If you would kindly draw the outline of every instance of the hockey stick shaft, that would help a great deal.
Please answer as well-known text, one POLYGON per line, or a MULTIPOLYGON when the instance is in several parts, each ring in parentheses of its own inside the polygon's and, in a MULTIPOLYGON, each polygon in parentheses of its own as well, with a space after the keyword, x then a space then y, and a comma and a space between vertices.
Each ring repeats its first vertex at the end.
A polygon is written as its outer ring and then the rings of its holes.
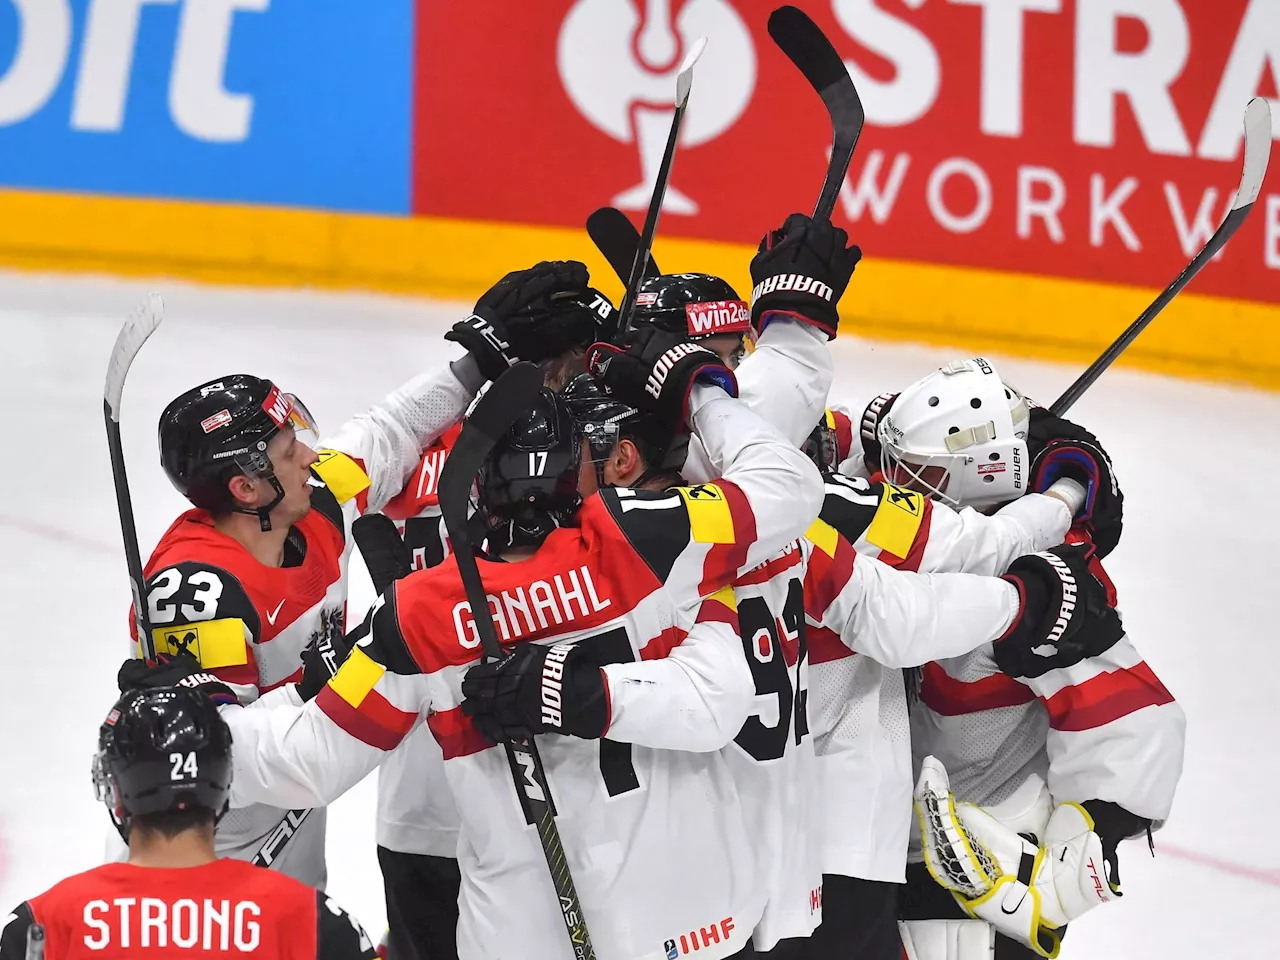
MULTIPOLYGON (((530 405, 542 385, 542 373, 531 363, 519 363, 512 367, 491 386, 469 415, 444 467, 438 488, 440 506, 486 662, 503 657, 476 557, 467 516, 470 491, 478 471, 500 437, 530 405)), ((594 950, 558 830, 545 771, 533 741, 505 740, 503 745, 523 813, 537 831, 571 945, 577 960, 594 960, 594 950)))
POLYGON ((630 330, 638 288, 644 278, 658 221, 670 178, 681 126, 691 88, 693 68, 706 46, 706 37, 697 40, 681 65, 677 77, 675 108, 667 141, 654 186, 641 235, 628 277, 623 301, 620 308, 619 329, 624 334, 630 330))
MULTIPOLYGON (((586 228, 589 236, 622 283, 627 284, 641 243, 641 235, 629 218, 621 211, 613 207, 603 207, 594 211, 586 220, 586 228)), ((651 251, 641 281, 662 274, 651 251)))
POLYGON ((113 347, 104 386, 104 422, 132 597, 135 626, 141 653, 148 659, 156 659, 155 642, 144 601, 145 595, 142 564, 124 457, 120 425, 120 412, 123 388, 130 366, 145 342, 158 327, 163 318, 163 303, 158 295, 151 294, 122 327, 113 347))
POLYGON ((1191 261, 1143 312, 1067 389, 1049 408, 1055 416, 1063 416, 1209 262, 1237 231, 1249 214, 1258 195, 1267 169, 1272 138, 1269 107, 1263 98, 1254 98, 1249 104, 1245 114, 1245 142, 1242 178, 1228 215, 1218 229, 1191 261))

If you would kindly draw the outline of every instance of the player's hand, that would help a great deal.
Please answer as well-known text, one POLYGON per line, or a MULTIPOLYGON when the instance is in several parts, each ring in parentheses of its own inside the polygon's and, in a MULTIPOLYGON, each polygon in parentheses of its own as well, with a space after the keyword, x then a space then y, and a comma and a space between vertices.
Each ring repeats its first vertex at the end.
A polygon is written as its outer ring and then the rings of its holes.
POLYGON ((1030 487, 1031 492, 1044 492, 1058 479, 1064 477, 1081 483, 1086 492, 1084 505, 1075 517, 1095 545, 1099 559, 1105 558, 1117 545, 1122 533, 1123 496, 1116 481, 1110 459, 1098 441, 1089 431, 1042 408, 1031 407, 1028 434, 1028 445, 1032 460, 1030 487))
POLYGON ((204 670, 197 659, 188 653, 175 655, 159 654, 155 662, 131 658, 123 663, 118 672, 117 678, 118 688, 122 694, 133 690, 175 686, 188 687, 210 698, 216 704, 239 704, 239 700, 232 687, 204 670))
POLYGON ((732 396, 737 396, 737 382, 733 373, 713 351, 689 341, 685 337, 646 324, 633 331, 624 346, 602 343, 594 344, 587 353, 587 369, 609 388, 619 401, 654 414, 674 431, 687 427, 689 397, 694 383, 701 380, 719 385, 732 396))
POLYGON ((778 312, 823 330, 830 339, 836 337, 839 321, 837 306, 862 255, 859 246, 849 244, 847 232, 826 220, 816 221, 804 214, 789 215, 780 228, 765 235, 750 266, 752 284, 752 320, 758 332, 762 332, 772 312, 778 312))
POLYGON ((511 365, 520 360, 539 361, 549 356, 546 341, 539 337, 539 327, 548 320, 553 300, 558 296, 585 294, 589 277, 586 265, 576 261, 539 262, 530 268, 509 273, 490 288, 476 303, 472 315, 454 324, 444 338, 459 343, 472 354, 483 376, 493 381, 511 365))
POLYGON ((302 652, 303 677, 296 685, 298 694, 304 702, 313 699, 335 674, 347 658, 356 642, 368 633, 368 619, 347 636, 333 636, 327 631, 310 643, 302 652))
POLYGON ((1098 655, 1111 647, 1123 634, 1123 626, 1118 613, 1108 605, 1108 591, 1089 569, 1092 546, 1077 544, 1058 546, 1046 551, 1016 558, 1003 578, 1019 588, 1020 610, 1008 632, 994 643, 994 659, 1003 672, 1012 677, 1038 677, 1051 670, 1071 666, 1083 658, 1098 655))
POLYGON ((462 682, 462 710, 489 740, 497 744, 507 738, 522 740, 539 733, 552 732, 598 740, 608 728, 610 717, 609 698, 604 673, 573 642, 547 646, 534 643, 521 643, 504 660, 471 666, 462 682))

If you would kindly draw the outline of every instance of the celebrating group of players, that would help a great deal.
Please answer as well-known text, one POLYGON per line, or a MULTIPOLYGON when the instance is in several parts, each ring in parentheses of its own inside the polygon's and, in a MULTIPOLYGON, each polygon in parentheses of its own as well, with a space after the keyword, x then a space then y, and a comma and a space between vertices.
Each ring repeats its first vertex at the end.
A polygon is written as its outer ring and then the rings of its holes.
POLYGON ((978 960, 1056 955, 1067 923, 1119 895, 1118 842, 1149 833, 1167 817, 1182 764, 1184 715, 1125 635, 1102 559, 1120 542, 1123 501, 1107 455, 1091 433, 1032 404, 981 358, 952 363, 853 415, 829 404, 839 303, 861 254, 832 224, 795 214, 766 236, 751 264, 750 305, 720 278, 694 273, 646 279, 624 323, 578 262, 547 262, 504 276, 445 337, 460 347, 453 362, 411 380, 321 442, 303 403, 265 378, 235 374, 192 388, 164 410, 158 433, 164 471, 194 506, 169 527, 145 567, 145 619, 159 655, 121 667, 121 696, 101 729, 94 781, 128 847, 124 860, 68 880, 17 908, 0 938, 3 960, 41 946, 53 958, 246 953, 294 957, 372 957, 369 938, 317 889, 324 886, 324 806, 379 767, 378 838, 393 960, 575 957, 536 831, 513 785, 503 741, 536 738, 566 858, 596 953, 604 960, 749 957, 882 960, 978 960), (488 611, 473 610, 439 514, 438 477, 472 399, 519 360, 540 364, 547 385, 492 449, 474 484, 472 519, 488 611), (361 625, 346 624, 347 561, 357 541, 381 594, 361 625), (506 657, 482 662, 478 618, 491 616, 506 657))

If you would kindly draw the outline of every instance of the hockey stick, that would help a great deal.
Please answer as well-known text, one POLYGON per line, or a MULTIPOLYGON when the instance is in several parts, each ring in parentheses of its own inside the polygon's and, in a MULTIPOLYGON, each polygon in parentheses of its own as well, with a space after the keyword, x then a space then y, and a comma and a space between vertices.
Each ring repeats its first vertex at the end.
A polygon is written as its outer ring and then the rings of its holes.
POLYGON ((104 417, 114 485, 132 594, 135 624, 140 650, 147 659, 155 660, 156 655, 155 644, 146 610, 143 604, 144 591, 143 570, 138 543, 135 521, 125 466, 120 429, 120 411, 124 383, 131 365, 143 345, 163 320, 163 302, 158 294, 150 294, 120 329, 111 353, 104 388, 104 417))
POLYGON ((679 68, 676 85, 675 109, 669 134, 644 223, 640 241, 633 258, 619 317, 619 331, 624 334, 630 330, 637 292, 650 260, 651 250, 658 219, 672 171, 675 150, 692 83, 693 67, 704 51, 707 42, 705 37, 700 37, 695 42, 679 68))
MULTIPOLYGON (((483 658, 486 662, 503 658, 478 565, 468 520, 468 508, 473 481, 498 440, 530 405, 543 383, 542 372, 532 363, 522 362, 513 366, 494 382, 469 414, 445 464, 439 483, 439 504, 480 639, 483 658)), ((544 770, 533 739, 526 741, 505 740, 503 744, 524 815, 536 827, 574 954, 578 960, 594 960, 595 955, 555 820, 555 812, 544 770)))
MULTIPOLYGON (((606 206, 595 210, 585 222, 588 235, 622 282, 627 284, 641 240, 641 235, 629 218, 617 208, 606 206)), ((660 275, 661 271, 650 252, 641 281, 660 275)))
POLYGON ((1227 216, 1218 229, 1199 252, 1182 271, 1129 327, 1125 330, 1051 406, 1050 411, 1056 416, 1063 416, 1173 299, 1201 270, 1237 231, 1248 215, 1260 191, 1268 164, 1272 141, 1270 110, 1264 98, 1253 98, 1249 103, 1244 116, 1245 136, 1243 169, 1240 183, 1227 216))
POLYGON ((865 120, 865 112, 853 81, 843 61, 821 29, 799 8, 787 5, 774 10, 768 19, 768 32, 775 43, 800 71, 822 99, 829 115, 833 130, 833 144, 827 172, 813 215, 814 220, 830 219, 865 120))

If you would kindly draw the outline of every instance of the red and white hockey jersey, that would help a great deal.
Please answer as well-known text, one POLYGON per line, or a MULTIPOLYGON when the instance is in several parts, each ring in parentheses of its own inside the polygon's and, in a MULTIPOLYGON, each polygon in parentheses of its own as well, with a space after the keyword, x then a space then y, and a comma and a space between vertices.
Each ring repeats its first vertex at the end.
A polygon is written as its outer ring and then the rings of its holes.
MULTIPOLYGON (((985 645, 965 655, 927 664, 923 671, 919 703, 912 706, 912 748, 917 767, 922 756, 933 754, 945 765, 956 797, 985 807, 1009 798, 1033 773, 1045 781, 1054 802, 1110 801, 1140 817, 1160 823, 1168 817, 1183 761, 1185 717, 1179 705, 1125 635, 1104 649, 1061 651, 1041 664, 1043 669, 1033 675, 1012 676, 997 663, 999 643, 985 645)), ((1114 607, 1114 591, 1099 564, 1093 570, 1107 586, 1114 607)), ((918 852, 918 838, 913 838, 913 860, 918 852)))
MULTIPOLYGON (((312 470, 325 486, 312 489, 312 510, 292 528, 286 547, 286 566, 270 567, 260 563, 236 541, 217 530, 205 510, 187 510, 162 536, 145 568, 148 612, 158 652, 190 651, 204 667, 221 678, 267 695, 261 706, 298 701, 290 683, 301 678, 301 652, 320 636, 345 633, 346 576, 350 524, 362 511, 379 509, 401 490, 424 449, 461 416, 472 396, 447 367, 411 380, 366 413, 351 420, 320 444, 320 461, 312 470)), ((250 859, 285 814, 285 809, 262 805, 232 811, 218 824, 218 855, 250 859)), ((312 886, 324 885, 324 810, 313 812, 272 866, 312 886)))
MULTIPOLYGON (((741 728, 753 701, 751 674, 742 656, 732 592, 701 602, 793 541, 816 514, 821 493, 816 472, 798 450, 739 404, 706 387, 697 387, 695 424, 712 461, 724 464, 722 481, 658 493, 618 489, 590 497, 579 512, 579 526, 554 531, 530 561, 480 564, 499 634, 506 643, 576 640, 597 652, 608 683, 612 716, 605 738, 595 742, 551 735, 538 738, 570 864, 599 955, 633 959, 694 951, 712 960, 742 950, 763 909, 755 840, 748 828, 723 748, 741 728)), ((236 739, 235 799, 297 804, 327 801, 355 783, 399 743, 423 713, 443 752, 448 780, 462 816, 459 952, 462 957, 572 957, 536 834, 521 813, 504 753, 484 740, 461 711, 461 679, 479 654, 479 639, 452 559, 401 581, 373 620, 372 636, 311 705, 263 711, 224 708, 236 739)))
POLYGON ((1061 543, 1071 521, 1067 506, 1055 498, 1029 494, 990 517, 969 510, 955 511, 900 487, 829 474, 821 520, 813 539, 831 544, 812 559, 805 601, 810 615, 809 650, 814 706, 811 714, 824 803, 823 873, 902 883, 911 823, 912 780, 910 727, 905 686, 900 668, 965 651, 1003 632, 983 591, 1012 589, 996 580, 948 589, 935 577, 923 592, 898 583, 893 589, 876 583, 887 579, 884 565, 903 571, 999 574, 1018 556, 1061 543), (905 623, 916 624, 913 640, 891 627, 905 623))

